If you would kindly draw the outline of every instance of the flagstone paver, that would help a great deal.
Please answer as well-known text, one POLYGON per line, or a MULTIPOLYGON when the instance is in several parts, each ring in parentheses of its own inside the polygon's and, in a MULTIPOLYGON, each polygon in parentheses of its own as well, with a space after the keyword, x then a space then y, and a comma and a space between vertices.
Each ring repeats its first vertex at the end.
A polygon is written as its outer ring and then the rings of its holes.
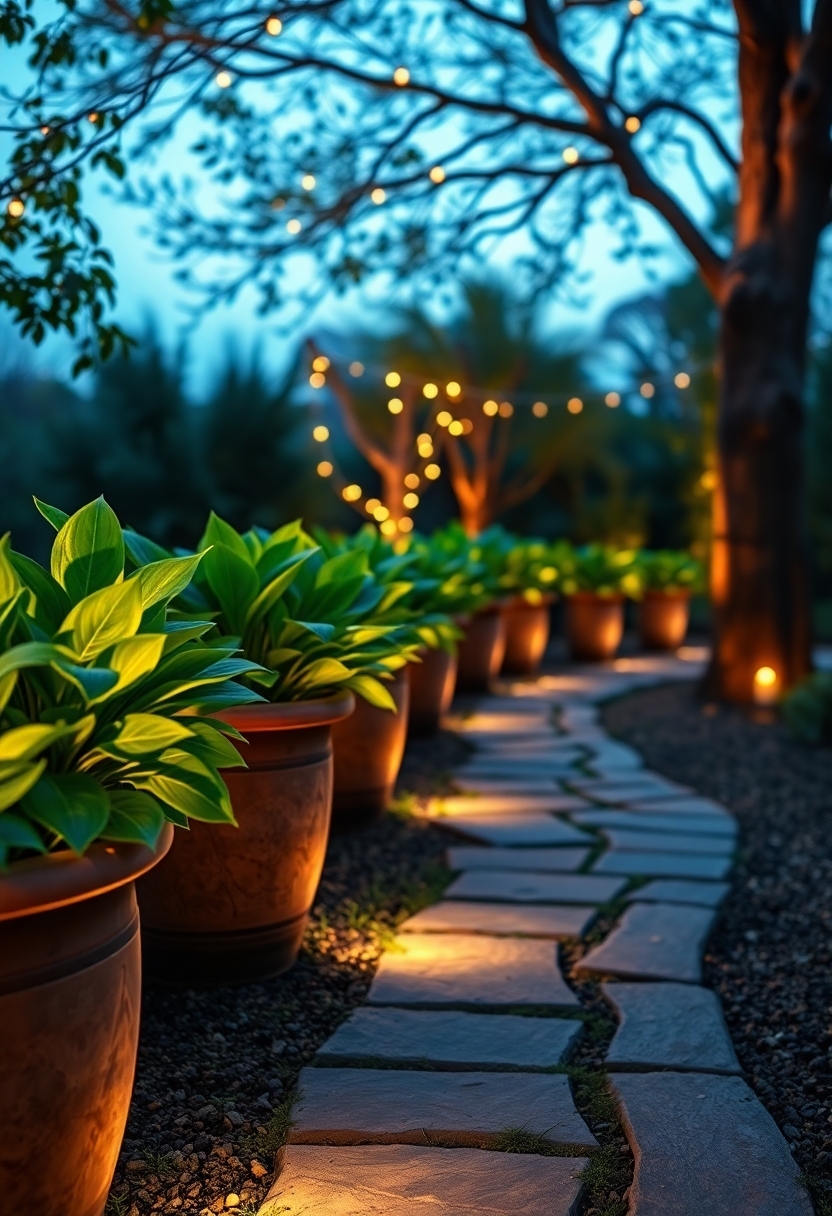
POLYGON ((614 850, 622 852, 655 852, 662 853, 671 850, 675 853, 684 853, 715 856, 731 856, 736 848, 732 837, 722 837, 700 833, 694 834, 670 833, 657 831, 653 832, 612 827, 604 827, 600 829, 614 850))
POLYGON ((560 907, 551 904, 470 902, 448 899, 424 909, 407 920, 400 927, 401 932, 456 932, 527 936, 566 939, 583 936, 594 918, 595 910, 577 906, 560 907))
POLYGON ((641 778, 629 780, 586 780, 582 778, 570 778, 569 785, 571 789, 600 804, 613 805, 622 805, 659 799, 665 801, 677 794, 681 797, 691 792, 686 787, 678 786, 661 778, 654 778, 648 774, 641 778))
POLYGON ((282 1168, 259 1216, 412 1216, 419 1211, 431 1216, 565 1216, 576 1216, 582 1187, 579 1175, 588 1163, 585 1157, 547 1157, 489 1152, 466 1148, 447 1149, 395 1144, 360 1147, 336 1147, 292 1145, 282 1151, 282 1168))
POLYGON ((725 882, 712 882, 678 879, 656 879, 634 890, 631 895, 625 897, 642 902, 660 902, 694 904, 716 908, 721 904, 730 889, 730 884, 725 882))
POLYGON ((635 800, 626 802, 626 809, 643 814, 692 816, 697 815, 722 818, 736 826, 736 822, 727 810, 719 804, 707 798, 679 796, 665 798, 661 797, 655 798, 651 797, 643 801, 635 800))
POLYGON ((527 902, 575 903, 596 905, 605 903, 621 891, 625 884, 624 880, 590 874, 563 875, 516 871, 474 870, 462 873, 444 890, 446 899, 473 899, 527 902))
POLYGON ((449 848, 446 852, 447 866, 453 871, 475 869, 494 869, 551 872, 577 871, 589 855, 588 849, 563 847, 557 848, 525 849, 460 845, 449 848))
POLYGON ((478 1070, 509 1069, 538 1071, 557 1066, 569 1055, 582 1030, 582 1022, 572 1019, 443 1011, 418 1011, 388 1007, 379 1008, 361 1007, 354 1011, 317 1053, 316 1060, 325 1064, 369 1063, 373 1061, 404 1066, 427 1064, 437 1068, 478 1070))
POLYGON ((701 983, 701 955, 715 916, 714 910, 691 905, 631 903, 618 924, 602 943, 591 950, 578 964, 578 973, 610 975, 635 979, 667 979, 695 983, 701 983))
POLYGON ((643 1075, 618 1074, 612 1079, 635 1158, 635 1178, 630 1194, 630 1216, 812 1216, 812 1206, 786 1143, 770 1115, 741 1078, 667 1072, 643 1075))
POLYGON ((558 966, 556 944, 544 940, 478 935, 427 933, 402 934, 397 940, 397 949, 383 955, 369 993, 369 1003, 379 1005, 473 1008, 530 1007, 574 1008, 580 1006, 577 997, 564 981, 558 966))
POLYGON ((695 833, 707 836, 712 835, 734 839, 737 833, 736 823, 726 816, 690 814, 654 814, 638 811, 595 808, 590 810, 580 810, 571 814, 571 819, 578 825, 601 828, 623 828, 635 831, 673 833, 695 833))
POLYGON ((678 853, 630 852, 609 851, 602 855, 593 868, 593 873, 611 875, 628 875, 648 877, 685 878, 720 880, 727 876, 732 866, 731 857, 725 857, 678 853))
POLYGON ((498 846, 543 846, 572 845, 588 842, 589 837, 571 825, 546 814, 530 815, 494 815, 469 815, 437 819, 442 826, 455 833, 482 842, 498 846))
POLYGON ((598 1143, 575 1108, 566 1074, 436 1071, 306 1067, 300 1072, 298 1101, 293 1110, 293 1122, 289 1135, 289 1143, 326 1144, 440 1143, 483 1147, 498 1141, 508 1128, 521 1128, 551 1144, 583 1149, 596 1147, 598 1143))
POLYGON ((741 1071, 726 1027, 718 997, 710 990, 677 983, 638 983, 616 982, 602 985, 603 994, 612 1003, 620 1017, 620 1023, 606 1057, 607 1068, 615 1071, 661 1069, 737 1074, 741 1071))

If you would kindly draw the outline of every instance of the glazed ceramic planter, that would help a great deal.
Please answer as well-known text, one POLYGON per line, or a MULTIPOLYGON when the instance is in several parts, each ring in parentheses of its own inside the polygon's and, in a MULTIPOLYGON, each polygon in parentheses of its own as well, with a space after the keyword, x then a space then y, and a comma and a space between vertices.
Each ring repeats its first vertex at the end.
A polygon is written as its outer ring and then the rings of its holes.
POLYGON ((687 590, 663 591, 646 591, 639 607, 639 623, 641 643, 645 649, 664 651, 673 651, 681 645, 686 635, 689 621, 689 610, 690 594, 687 590))
POLYGON ((167 826, 155 851, 140 845, 94 844, 82 858, 66 852, 12 865, 0 878, 0 1129, 0 1191, 4 1212, 28 1212, 43 1216, 100 1216, 104 1211, 126 1123, 134 1077, 140 1010, 141 956, 134 880, 159 861, 171 844, 173 830, 167 826))
POLYGON ((520 675, 530 675, 537 672, 549 641, 550 627, 550 605, 554 597, 548 596, 539 604, 531 604, 524 597, 520 596, 508 602, 503 611, 506 635, 505 652, 501 669, 505 674, 520 675))
POLYGON ((457 656, 442 649, 425 649, 420 652, 421 663, 409 663, 406 669, 410 688, 410 700, 408 730, 411 735, 420 737, 431 735, 438 730, 443 716, 449 710, 453 697, 457 675, 457 656))
POLYGON ((463 625, 465 635, 458 645, 458 666, 456 687, 458 691, 487 691, 491 680, 500 670, 505 652, 506 632, 502 606, 498 604, 493 604, 470 617, 463 625))
POLYGON ((352 713, 353 695, 344 693, 331 699, 270 705, 261 703, 223 711, 222 718, 242 732, 248 742, 239 746, 248 768, 224 772, 238 826, 191 821, 190 831, 177 831, 169 855, 138 887, 146 975, 166 983, 200 987, 251 983, 286 971, 296 960, 322 871, 330 824, 333 776, 331 726, 352 713))
POLYGON ((600 595, 590 592, 578 592, 566 597, 566 630, 570 657, 577 661, 604 661, 614 657, 622 639, 624 627, 624 595, 600 595))
POLYGON ((409 685, 406 668, 400 668, 385 686, 391 694, 396 705, 396 712, 374 706, 357 696, 355 714, 333 727, 335 766, 333 827, 339 830, 350 830, 374 821, 384 813, 391 799, 404 752, 408 727, 409 685))

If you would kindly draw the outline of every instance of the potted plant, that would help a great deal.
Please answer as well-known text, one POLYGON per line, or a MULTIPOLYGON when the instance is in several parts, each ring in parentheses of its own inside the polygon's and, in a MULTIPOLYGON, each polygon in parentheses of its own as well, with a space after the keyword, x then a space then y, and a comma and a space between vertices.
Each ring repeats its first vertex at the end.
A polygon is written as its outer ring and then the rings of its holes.
POLYGON ((624 599, 627 592, 638 593, 638 579, 634 570, 635 552, 598 544, 592 544, 574 549, 562 544, 559 551, 560 587, 566 602, 566 632, 570 655, 576 661, 599 661, 611 659, 616 654, 623 635, 624 623, 624 599))
MULTIPOLYGON (((159 869, 142 880, 139 889, 146 957, 150 973, 169 982, 208 985, 250 982, 286 970, 297 956, 323 866, 331 818, 333 790, 332 729, 352 713, 355 693, 384 710, 396 705, 385 682, 404 659, 387 644, 396 627, 378 621, 387 594, 368 573, 365 556, 353 552, 328 557, 296 520, 272 533, 256 528, 243 535, 212 513, 199 547, 205 553, 193 582, 174 604, 184 617, 211 615, 219 639, 231 638, 257 667, 245 676, 267 702, 224 714, 224 720, 246 736, 241 748, 249 769, 226 777, 239 831, 206 833, 197 829, 177 841, 159 869)), ((156 559, 161 551, 145 539, 128 532, 125 543, 137 566, 156 559)))
POLYGON ((465 572, 471 599, 469 611, 457 620, 464 634, 458 645, 457 691, 486 692, 491 680, 500 670, 505 650, 505 624, 502 613, 503 598, 499 580, 503 570, 504 550, 492 537, 470 539, 459 522, 455 521, 433 534, 432 543, 445 558, 457 562, 465 572))
POLYGON ((550 608, 555 598, 554 589, 558 576, 553 547, 542 540, 523 540, 500 530, 505 538, 504 569, 499 581, 507 596, 503 611, 506 640, 502 668, 503 673, 515 675, 532 675, 538 670, 549 640, 550 630, 550 608))
POLYGON ((686 551, 640 551, 635 568, 639 583, 639 626, 641 643, 647 650, 674 651, 684 641, 689 621, 689 606, 691 595, 702 588, 703 568, 701 563, 686 551))
POLYGON ((252 667, 231 648, 206 646, 201 640, 211 622, 169 622, 165 606, 186 587, 201 557, 164 559, 125 579, 122 531, 113 512, 101 498, 70 517, 42 505, 42 512, 57 528, 49 572, 0 541, 0 1040, 4 1054, 0 1078, 0 1184, 5 1209, 69 1216, 102 1216, 127 1117, 135 1067, 140 1001, 140 954, 134 881, 157 864, 171 845, 174 824, 187 828, 189 820, 233 824, 231 805, 218 769, 242 763, 221 722, 208 715, 252 698, 233 678, 252 667))

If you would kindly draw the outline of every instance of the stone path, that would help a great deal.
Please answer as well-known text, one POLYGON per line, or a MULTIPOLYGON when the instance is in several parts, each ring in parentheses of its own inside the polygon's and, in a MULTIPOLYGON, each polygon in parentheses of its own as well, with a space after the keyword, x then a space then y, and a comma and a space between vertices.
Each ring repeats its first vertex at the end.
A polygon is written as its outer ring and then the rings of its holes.
POLYGON ((604 735, 597 708, 604 699, 662 680, 697 677, 698 654, 682 650, 683 658, 638 658, 497 687, 494 695, 456 704, 447 724, 476 749, 454 777, 458 795, 430 801, 425 813, 461 839, 447 851, 454 877, 439 902, 408 919, 380 964, 365 1006, 353 1012, 303 1071, 288 1144, 280 1152, 277 1179, 260 1216, 404 1216, 421 1210, 441 1216, 577 1216, 588 1207, 582 1176, 599 1144, 573 1100, 569 1062, 586 1024, 574 980, 596 980, 619 1024, 607 1051, 606 1070, 635 1163, 634 1180, 626 1198, 628 1216, 810 1216, 812 1208, 782 1135, 742 1078, 716 994, 700 986, 702 952, 728 886, 737 840, 736 824, 725 808, 644 767, 638 752, 604 735), (572 976, 563 972, 559 942, 592 933, 572 976))

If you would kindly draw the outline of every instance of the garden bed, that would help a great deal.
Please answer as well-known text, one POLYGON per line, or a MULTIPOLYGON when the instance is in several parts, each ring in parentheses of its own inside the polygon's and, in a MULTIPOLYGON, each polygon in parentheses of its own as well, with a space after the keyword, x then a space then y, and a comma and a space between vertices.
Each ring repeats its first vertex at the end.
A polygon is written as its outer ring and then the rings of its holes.
MULTIPOLYGON (((298 1073, 353 1007, 364 1001, 380 952, 396 924, 409 913, 434 900, 449 876, 442 863, 448 837, 442 830, 407 814, 407 796, 399 810, 358 834, 332 836, 310 927, 297 965, 282 977, 251 986, 197 992, 147 985, 143 997, 142 1026, 136 1085, 126 1136, 108 1207, 108 1216, 144 1216, 151 1211, 196 1216, 225 1210, 229 1196, 237 1196, 239 1213, 255 1213, 270 1186, 274 1154, 286 1124, 284 1095, 292 1091, 298 1073)), ((409 745, 399 788, 421 797, 444 785, 446 771, 463 757, 468 747, 449 733, 409 745)))
POLYGON ((633 694, 606 707, 605 726, 615 735, 639 749, 647 766, 722 802, 736 815, 740 825, 740 856, 731 890, 705 956, 707 981, 720 994, 737 1053, 748 1080, 782 1129, 806 1178, 818 1214, 832 1214, 832 829, 832 752, 792 743, 780 724, 743 711, 702 703, 690 687, 676 685, 633 694))

